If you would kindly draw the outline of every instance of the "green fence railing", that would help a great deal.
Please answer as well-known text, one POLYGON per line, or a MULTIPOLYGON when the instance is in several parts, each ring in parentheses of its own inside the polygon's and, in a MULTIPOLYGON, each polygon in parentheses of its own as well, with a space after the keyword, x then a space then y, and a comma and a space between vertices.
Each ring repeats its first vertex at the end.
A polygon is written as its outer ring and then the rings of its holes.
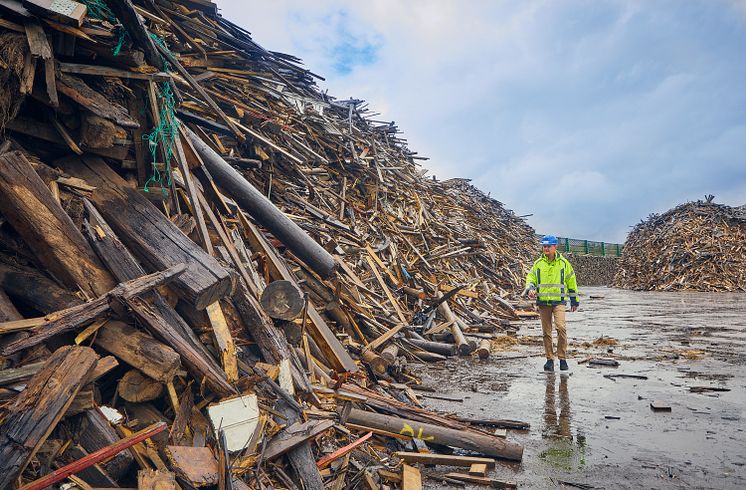
MULTIPOLYGON (((570 253, 599 256, 621 256, 624 244, 593 241, 589 240, 577 239, 562 237, 558 237, 558 250, 565 253, 570 253)), ((536 235, 540 238, 543 235, 536 235)))

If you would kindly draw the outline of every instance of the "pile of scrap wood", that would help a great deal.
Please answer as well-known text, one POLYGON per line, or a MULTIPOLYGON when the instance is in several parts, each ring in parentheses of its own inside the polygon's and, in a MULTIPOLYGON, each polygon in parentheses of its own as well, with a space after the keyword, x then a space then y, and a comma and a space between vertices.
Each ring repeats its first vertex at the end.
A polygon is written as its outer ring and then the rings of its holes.
MULTIPOLYGON (((407 365, 462 355, 489 357, 491 337, 519 315, 507 298, 521 286, 524 268, 531 259, 533 231, 517 216, 461 179, 442 182, 426 177, 395 125, 377 121, 361 100, 338 101, 319 91, 311 74, 292 56, 264 50, 246 31, 218 15, 216 5, 207 0, 105 1, 1 0, 0 5, 0 127, 0 488, 43 488, 62 481, 82 487, 198 488, 295 488, 414 487, 416 470, 391 452, 451 448, 518 462, 523 448, 491 432, 495 427, 526 429, 521 422, 460 420, 424 409, 411 387, 419 383, 407 365)), ((433 471, 420 476, 460 481, 433 471)))
POLYGON ((576 274, 578 283, 580 287, 591 286, 608 286, 613 282, 617 269, 619 258, 615 256, 604 256, 584 255, 572 253, 567 253, 566 256, 571 263, 576 274))
POLYGON ((746 207, 732 207, 712 202, 713 196, 707 196, 705 201, 690 202, 678 206, 661 215, 655 214, 637 225, 629 234, 614 280, 613 286, 631 289, 671 291, 686 290, 711 291, 746 291, 746 207))

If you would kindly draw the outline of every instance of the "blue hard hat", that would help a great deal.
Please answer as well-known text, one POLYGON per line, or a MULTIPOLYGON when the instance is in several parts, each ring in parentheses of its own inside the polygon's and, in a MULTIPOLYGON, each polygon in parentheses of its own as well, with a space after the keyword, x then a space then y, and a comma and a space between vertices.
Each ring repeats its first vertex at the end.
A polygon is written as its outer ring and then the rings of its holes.
POLYGON ((546 235, 542 238, 541 243, 541 245, 556 245, 558 244, 558 240, 556 236, 550 235, 546 235))

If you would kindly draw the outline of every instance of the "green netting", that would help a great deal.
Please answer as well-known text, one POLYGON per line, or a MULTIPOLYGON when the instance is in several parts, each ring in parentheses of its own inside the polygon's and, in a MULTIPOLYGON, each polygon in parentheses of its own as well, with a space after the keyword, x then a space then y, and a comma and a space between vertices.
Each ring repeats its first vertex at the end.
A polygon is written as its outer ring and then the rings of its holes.
MULTIPOLYGON (((178 123, 175 112, 175 101, 170 82, 161 82, 160 87, 160 95, 158 103, 160 124, 155 127, 151 132, 142 137, 147 140, 152 160, 153 174, 144 185, 144 191, 149 192, 149 185, 156 184, 160 186, 161 190, 165 195, 163 175, 157 167, 157 155, 158 147, 161 146, 163 152, 166 177, 165 188, 171 187, 171 162, 175 140, 178 136, 178 123)), ((165 41, 157 35, 150 33, 151 37, 156 44, 168 51, 165 41)), ((169 69, 170 65, 165 57, 161 56, 165 71, 169 69)))
POLYGON ((120 54, 122 48, 129 40, 129 35, 126 29, 119 22, 117 18, 104 0, 82 0, 87 7, 87 15, 93 19, 104 20, 114 25, 118 35, 118 40, 116 45, 113 50, 114 57, 120 54))

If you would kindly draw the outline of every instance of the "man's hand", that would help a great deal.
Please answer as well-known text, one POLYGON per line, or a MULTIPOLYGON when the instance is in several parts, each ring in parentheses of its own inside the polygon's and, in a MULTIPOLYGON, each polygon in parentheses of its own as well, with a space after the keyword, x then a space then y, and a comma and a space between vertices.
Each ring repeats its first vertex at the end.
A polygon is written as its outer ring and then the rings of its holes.
POLYGON ((534 289, 532 289, 528 291, 528 297, 533 300, 534 299, 536 298, 536 290, 534 289))
POLYGON ((571 310, 569 311, 573 312, 576 312, 578 308, 578 305, 571 305, 571 310))

